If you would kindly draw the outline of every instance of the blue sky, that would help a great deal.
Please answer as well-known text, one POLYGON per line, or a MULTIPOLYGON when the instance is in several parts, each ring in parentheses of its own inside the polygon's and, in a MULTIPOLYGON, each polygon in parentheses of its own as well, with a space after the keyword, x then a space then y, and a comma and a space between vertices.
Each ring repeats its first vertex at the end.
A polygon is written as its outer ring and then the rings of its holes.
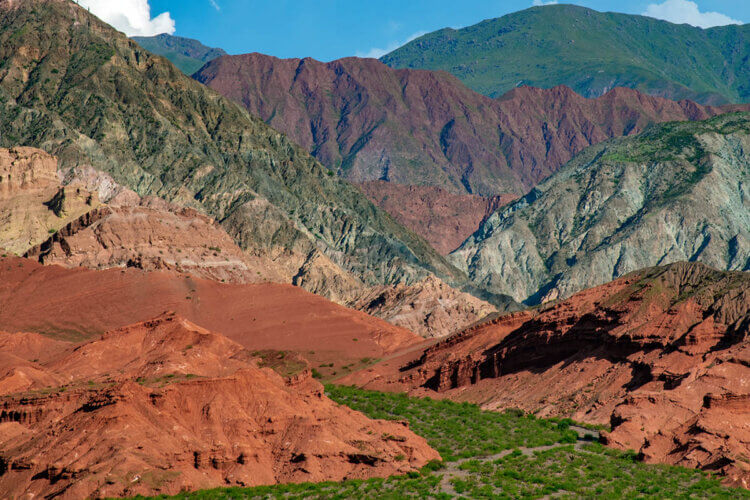
MULTIPOLYGON (((347 0, 117 0, 80 0, 103 18, 123 19, 123 15, 132 21, 126 26, 115 26, 125 31, 140 32, 174 30, 174 34, 198 39, 209 45, 223 48, 231 53, 259 52, 280 57, 311 57, 325 61, 348 56, 378 56, 401 45, 412 37, 447 26, 460 27, 530 7, 533 0, 347 0), (151 12, 142 12, 150 3, 151 12), (111 12, 118 9, 130 12, 111 12)), ((745 23, 750 22, 750 0, 575 0, 566 2, 601 10, 640 14, 648 11, 659 17, 696 24, 725 24, 732 21, 745 23)))

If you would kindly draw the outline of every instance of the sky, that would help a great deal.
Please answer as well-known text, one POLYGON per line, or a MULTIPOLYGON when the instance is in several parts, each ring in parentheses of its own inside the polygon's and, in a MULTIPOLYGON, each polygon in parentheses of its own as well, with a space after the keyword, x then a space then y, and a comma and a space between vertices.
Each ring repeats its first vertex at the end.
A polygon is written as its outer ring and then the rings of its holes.
MULTIPOLYGON (((197 39, 210 46, 222 48, 232 54, 258 52, 283 58, 310 57, 324 61, 350 56, 378 57, 423 34, 446 27, 460 28, 536 5, 558 2, 543 0, 225 0, 76 0, 101 18, 130 35, 152 35, 164 32, 197 39)), ((669 21, 703 27, 750 22, 750 0, 568 0, 559 3, 572 3, 598 10, 647 15, 669 21)))

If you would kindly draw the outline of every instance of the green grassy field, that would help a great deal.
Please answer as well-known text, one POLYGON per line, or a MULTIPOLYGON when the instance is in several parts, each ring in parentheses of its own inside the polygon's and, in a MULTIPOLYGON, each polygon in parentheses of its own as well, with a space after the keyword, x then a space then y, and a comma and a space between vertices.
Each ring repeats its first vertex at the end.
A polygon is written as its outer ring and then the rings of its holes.
POLYGON ((671 466, 643 464, 637 461, 634 453, 615 451, 585 439, 571 428, 569 420, 539 419, 515 410, 502 413, 482 411, 476 405, 412 398, 397 394, 387 394, 337 386, 327 386, 327 392, 332 399, 375 418, 407 419, 415 432, 425 437, 443 456, 444 463, 430 463, 420 471, 401 477, 378 479, 285 485, 249 488, 222 488, 159 498, 200 499, 258 499, 431 498, 538 498, 550 496, 557 498, 750 498, 750 492, 722 487, 718 480, 700 471, 671 466))

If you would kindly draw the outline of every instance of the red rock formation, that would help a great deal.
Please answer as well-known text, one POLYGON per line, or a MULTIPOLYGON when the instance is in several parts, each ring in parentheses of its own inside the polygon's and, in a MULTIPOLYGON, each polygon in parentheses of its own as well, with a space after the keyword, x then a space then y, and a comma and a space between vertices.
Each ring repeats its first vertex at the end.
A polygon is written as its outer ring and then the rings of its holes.
POLYGON ((650 462, 664 462, 719 471, 731 482, 748 487, 750 472, 746 458, 750 449, 750 312, 750 273, 720 272, 695 263, 681 263, 634 273, 608 284, 581 292, 567 300, 538 310, 517 313, 471 328, 415 354, 403 356, 398 363, 383 364, 355 374, 341 381, 378 389, 405 390, 476 402, 490 409, 516 407, 544 416, 569 416, 582 421, 612 425, 612 432, 605 435, 605 441, 613 446, 638 450, 650 462))
POLYGON ((733 108, 705 107, 689 101, 678 102, 648 96, 631 89, 617 88, 597 99, 586 99, 564 86, 547 89, 521 87, 496 100, 474 93, 453 76, 443 72, 392 69, 374 59, 347 58, 326 63, 308 59, 280 59, 255 53, 217 58, 196 73, 195 78, 236 101, 311 152, 326 165, 354 182, 381 180, 407 185, 435 185, 461 194, 470 193, 490 196, 502 193, 523 194, 585 147, 612 137, 636 133, 652 122, 704 119, 733 108))
MULTIPOLYGON (((309 370, 286 380, 271 370, 259 368, 251 353, 223 336, 205 330, 173 314, 111 332, 94 341, 64 350, 39 368, 64 381, 44 390, 0 397, 0 490, 11 497, 32 496, 71 498, 159 494, 230 485, 253 485, 385 476, 413 471, 439 455, 402 423, 375 421, 325 398, 322 386, 310 378, 309 370)), ((7 342, 0 348, 14 350, 14 342, 7 342)))
POLYGON ((54 264, 69 267, 85 267, 93 269, 106 269, 116 267, 133 267, 146 270, 172 270, 203 278, 236 283, 255 283, 267 281, 284 282, 289 280, 279 265, 275 266, 270 258, 253 257, 243 252, 223 229, 211 219, 190 208, 180 208, 158 199, 135 200, 132 206, 104 206, 87 213, 62 228, 46 241, 26 252, 26 257, 33 258, 46 265, 54 264))
POLYGON ((102 270, 66 269, 56 266, 44 266, 27 259, 8 258, 0 260, 0 330, 36 332, 54 335, 69 340, 87 338, 157 316, 167 310, 175 311, 191 321, 223 334, 247 348, 255 350, 268 349, 300 352, 314 363, 348 363, 366 357, 378 357, 418 342, 421 338, 408 331, 362 313, 343 307, 291 285, 271 284, 225 284, 173 272, 147 272, 134 268, 102 270))
POLYGON ((25 147, 17 147, 9 149, 0 148, 0 246, 9 252, 21 254, 31 247, 43 241, 69 221, 99 205, 98 197, 79 184, 63 186, 58 176, 56 158, 38 149, 25 147))
POLYGON ((509 194, 490 197, 486 198, 474 195, 458 195, 440 188, 431 186, 406 186, 383 181, 370 181, 358 185, 367 197, 382 209, 389 213, 400 223, 426 239, 429 243, 443 255, 447 255, 463 243, 469 236, 475 232, 486 218, 502 206, 515 200, 517 196, 509 194))

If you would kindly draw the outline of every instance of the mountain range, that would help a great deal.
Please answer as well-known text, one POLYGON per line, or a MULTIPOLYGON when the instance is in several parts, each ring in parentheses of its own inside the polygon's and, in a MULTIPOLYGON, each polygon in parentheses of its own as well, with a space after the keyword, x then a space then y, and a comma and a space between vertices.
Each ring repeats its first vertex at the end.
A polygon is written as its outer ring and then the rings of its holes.
POLYGON ((256 53, 232 56, 191 39, 163 35, 130 39, 70 0, 0 0, 0 490, 14 497, 68 498, 155 495, 264 498, 638 496, 749 497, 750 368, 750 106, 745 99, 745 26, 703 29, 565 5, 537 7, 470 27, 427 34, 379 60, 280 59, 256 53))
POLYGON ((383 57, 382 61, 395 68, 442 70, 452 73, 475 91, 493 97, 499 97, 517 86, 528 85, 546 88, 564 84, 587 97, 599 96, 618 86, 634 88, 653 95, 675 99, 691 99, 704 104, 722 104, 750 101, 747 58, 750 50, 748 25, 729 25, 703 29, 684 24, 675 24, 647 17, 615 13, 604 13, 573 5, 548 5, 535 7, 460 29, 447 28, 421 36, 383 57))
POLYGON ((182 74, 166 60, 148 53, 134 42, 68 1, 57 0, 48 2, 2 2, 3 21, 0 36, 0 107, 0 146, 34 145, 58 156, 63 174, 89 165, 110 175, 116 182, 143 195, 155 195, 179 204, 195 207, 218 219, 243 250, 286 259, 288 279, 323 293, 335 292, 334 281, 372 283, 413 282, 433 272, 449 280, 460 281, 463 277, 421 238, 398 224, 367 200, 356 188, 332 175, 302 149, 243 109, 182 74), (56 37, 44 37, 45 30, 55 30, 56 37), (320 267, 321 259, 332 264, 320 267), (353 272, 354 278, 340 278, 353 272))

